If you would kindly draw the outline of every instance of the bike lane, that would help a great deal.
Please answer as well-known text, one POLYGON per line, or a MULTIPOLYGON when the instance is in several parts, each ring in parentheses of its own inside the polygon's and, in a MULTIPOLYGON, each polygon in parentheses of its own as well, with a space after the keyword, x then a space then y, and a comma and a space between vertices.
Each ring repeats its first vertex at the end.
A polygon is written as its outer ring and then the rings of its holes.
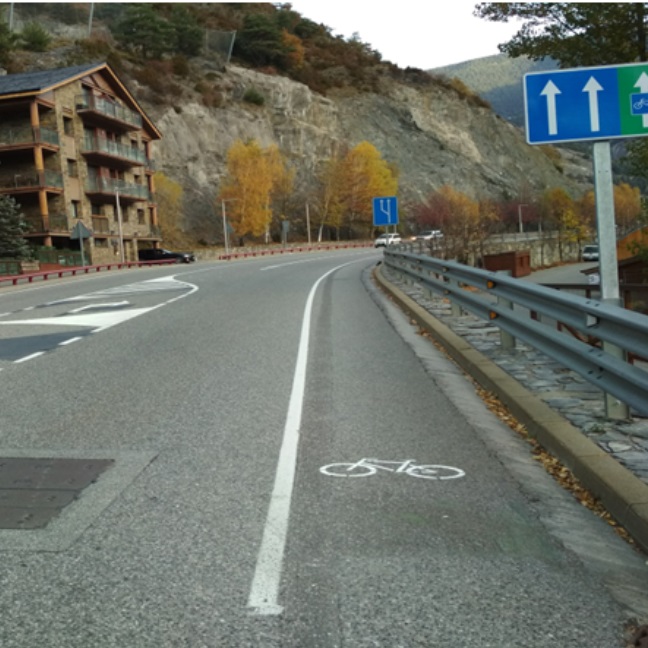
MULTIPOLYGON (((544 489, 559 500, 576 525, 582 524, 580 506, 551 482, 530 457, 526 444, 513 436, 482 404, 470 383, 402 318, 394 322, 386 318, 361 280, 359 268, 338 269, 321 287, 315 304, 299 454, 281 593, 284 645, 317 647, 352 646, 535 646, 612 646, 620 643, 628 612, 610 597, 600 581, 585 569, 581 560, 558 541, 544 525, 534 501, 503 464, 486 438, 499 435, 514 460, 526 465, 527 478, 535 482, 536 494, 544 489), (419 464, 447 466, 438 472, 453 479, 431 479, 407 471, 407 459, 419 464), (341 477, 331 464, 356 464, 362 461, 367 476, 341 477), (390 461, 378 469, 367 468, 368 459, 390 461)), ((583 523, 611 543, 610 530, 597 519, 583 523)), ((364 284, 370 283, 365 269, 364 284)))

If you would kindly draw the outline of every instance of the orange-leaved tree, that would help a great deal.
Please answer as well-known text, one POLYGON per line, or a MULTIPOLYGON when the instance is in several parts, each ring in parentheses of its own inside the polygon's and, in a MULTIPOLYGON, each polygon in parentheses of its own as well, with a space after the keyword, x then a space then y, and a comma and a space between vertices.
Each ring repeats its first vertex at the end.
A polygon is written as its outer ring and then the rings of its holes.
MULTIPOLYGON (((542 197, 541 206, 544 215, 543 221, 558 232, 559 258, 563 259, 563 242, 576 242, 580 245, 582 241, 591 236, 591 229, 587 212, 580 208, 583 202, 579 205, 563 188, 554 188, 546 191, 542 197)), ((587 200, 584 204, 587 210, 587 200)))
MULTIPOLYGON (((642 206, 640 189, 625 183, 613 186, 614 211, 617 234, 619 238, 631 232, 641 225, 642 206)), ((590 190, 584 194, 580 202, 580 207, 587 223, 593 232, 596 227, 596 201, 594 191, 590 190)))
POLYGON ((229 223, 240 237, 247 235, 260 236, 268 233, 272 217, 271 202, 273 191, 277 188, 277 184, 285 179, 286 169, 283 158, 275 145, 264 150, 255 139, 245 142, 238 139, 229 149, 227 157, 227 173, 217 200, 227 202, 227 211, 229 223))
POLYGON ((636 229, 641 225, 640 218, 642 214, 641 193, 639 188, 630 185, 626 183, 622 183, 614 186, 614 198, 615 220, 617 228, 617 237, 623 237, 636 229))
POLYGON ((335 230, 338 241, 343 220, 344 208, 341 198, 341 188, 343 183, 344 171, 340 156, 334 156, 324 161, 317 176, 319 187, 317 192, 316 201, 319 214, 319 229, 318 240, 321 241, 323 228, 327 225, 335 230))
POLYGON ((165 244, 170 247, 183 247, 191 242, 182 232, 181 221, 183 213, 182 207, 183 189, 181 185, 170 178, 159 170, 154 177, 159 224, 165 244))
POLYGON ((340 184, 337 188, 338 202, 343 208, 343 212, 350 227, 358 224, 370 234, 373 229, 373 198, 397 195, 398 185, 398 174, 395 168, 387 163, 376 148, 367 141, 363 141, 349 151, 339 162, 341 167, 338 174, 340 184))

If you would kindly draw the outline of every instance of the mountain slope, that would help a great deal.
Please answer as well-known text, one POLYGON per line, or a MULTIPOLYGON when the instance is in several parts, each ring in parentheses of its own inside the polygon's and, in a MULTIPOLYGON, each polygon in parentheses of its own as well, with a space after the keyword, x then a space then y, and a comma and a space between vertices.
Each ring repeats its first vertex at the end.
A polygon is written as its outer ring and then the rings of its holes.
POLYGON ((489 103, 495 112, 512 123, 520 127, 524 126, 524 111, 523 78, 525 74, 556 69, 557 65, 554 60, 533 61, 525 57, 511 58, 504 54, 471 60, 457 64, 433 69, 428 72, 434 75, 443 75, 451 78, 455 77, 459 79, 489 103))

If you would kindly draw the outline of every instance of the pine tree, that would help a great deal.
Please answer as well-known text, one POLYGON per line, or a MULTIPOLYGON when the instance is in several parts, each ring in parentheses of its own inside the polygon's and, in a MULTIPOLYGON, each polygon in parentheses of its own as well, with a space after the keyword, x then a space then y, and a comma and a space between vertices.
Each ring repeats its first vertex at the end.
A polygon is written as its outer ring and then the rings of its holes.
POLYGON ((20 260, 25 260, 31 258, 31 249, 23 235, 28 226, 23 217, 19 206, 12 197, 0 196, 0 258, 8 258, 20 260))

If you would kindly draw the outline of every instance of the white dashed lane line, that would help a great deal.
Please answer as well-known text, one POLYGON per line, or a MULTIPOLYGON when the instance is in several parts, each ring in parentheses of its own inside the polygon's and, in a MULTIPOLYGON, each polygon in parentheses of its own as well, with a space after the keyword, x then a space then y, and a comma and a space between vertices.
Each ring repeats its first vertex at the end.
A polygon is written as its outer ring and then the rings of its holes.
POLYGON ((44 355, 45 351, 41 351, 29 355, 14 361, 14 364, 20 364, 31 360, 41 356, 44 355))

